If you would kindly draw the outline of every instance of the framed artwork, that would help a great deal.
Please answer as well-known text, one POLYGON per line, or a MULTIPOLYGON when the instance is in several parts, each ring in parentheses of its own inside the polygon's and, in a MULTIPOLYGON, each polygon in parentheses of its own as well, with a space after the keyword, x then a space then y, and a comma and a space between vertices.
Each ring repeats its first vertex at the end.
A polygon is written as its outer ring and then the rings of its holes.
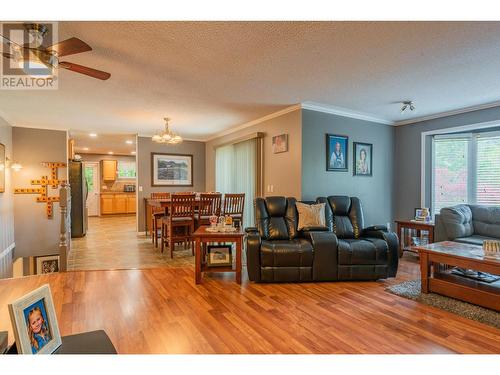
POLYGON ((36 265, 36 274, 45 274, 50 273, 59 272, 59 255, 51 255, 49 256, 41 256, 35 257, 36 265))
POLYGON ((5 149, 5 145, 0 143, 0 193, 4 193, 5 191, 5 178, 6 160, 5 149))
POLYGON ((272 149, 274 154, 278 153, 287 152, 288 150, 288 134, 280 134, 282 135, 273 136, 272 139, 272 149))
POLYGON ((9 311, 16 342, 17 350, 19 354, 49 354, 55 351, 61 344, 61 339, 49 284, 46 284, 28 294, 9 304, 9 311))
POLYGON ((232 260, 231 245, 209 245, 207 251, 207 265, 212 267, 217 266, 232 266, 232 260))
POLYGON ((353 175, 360 176, 372 176, 372 157, 373 145, 366 143, 354 142, 353 145, 354 152, 354 156, 353 175))
POLYGON ((328 134, 326 134, 326 171, 348 171, 348 147, 349 141, 347 136, 328 134))
POLYGON ((151 186, 193 186, 193 155, 178 154, 151 153, 151 186))

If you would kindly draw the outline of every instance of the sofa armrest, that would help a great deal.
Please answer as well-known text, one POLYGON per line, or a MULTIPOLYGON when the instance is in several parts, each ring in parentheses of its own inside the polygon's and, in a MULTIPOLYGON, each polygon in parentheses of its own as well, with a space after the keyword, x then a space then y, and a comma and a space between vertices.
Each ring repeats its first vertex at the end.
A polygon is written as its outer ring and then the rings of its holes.
POLYGON ((260 258, 261 238, 258 232, 254 231, 247 231, 251 228, 246 228, 247 234, 245 239, 246 245, 247 270, 250 282, 251 281, 259 282, 261 279, 261 265, 260 258))
POLYGON ((443 222, 442 218, 440 214, 435 214, 434 221, 435 224, 434 229, 434 242, 438 242, 447 241, 448 239, 445 226, 443 222))
POLYGON ((401 256, 399 246, 399 241, 398 237, 396 233, 380 230, 372 230, 369 228, 367 228, 362 231, 362 237, 366 237, 383 239, 388 245, 388 267, 389 265, 388 276, 391 277, 395 277, 397 272, 398 267, 399 257, 401 256))
POLYGON ((333 232, 325 231, 309 231, 308 235, 314 249, 313 270, 313 280, 318 281, 330 281, 338 279, 338 241, 337 237, 333 232))

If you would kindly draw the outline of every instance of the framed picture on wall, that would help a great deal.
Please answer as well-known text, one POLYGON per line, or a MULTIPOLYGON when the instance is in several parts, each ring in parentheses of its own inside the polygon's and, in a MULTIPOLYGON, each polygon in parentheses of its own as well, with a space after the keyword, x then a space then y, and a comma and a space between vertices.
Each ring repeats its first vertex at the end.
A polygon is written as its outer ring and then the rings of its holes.
POLYGON ((0 144, 0 193, 4 193, 5 191, 5 177, 6 161, 5 148, 4 144, 0 144))
POLYGON ((50 273, 59 272, 59 255, 50 255, 48 256, 39 256, 35 257, 36 265, 36 274, 45 274, 50 273))
POLYGON ((272 149, 274 154, 278 153, 287 152, 288 150, 288 134, 280 134, 282 135, 273 136, 272 139, 272 149))
POLYGON ((347 136, 328 134, 326 134, 326 171, 348 171, 348 147, 349 141, 347 136))
POLYGON ((180 154, 151 153, 151 186, 193 186, 193 155, 180 154))
POLYGON ((354 142, 353 144, 354 156, 353 175, 360 176, 372 176, 372 157, 373 145, 366 143, 354 142))

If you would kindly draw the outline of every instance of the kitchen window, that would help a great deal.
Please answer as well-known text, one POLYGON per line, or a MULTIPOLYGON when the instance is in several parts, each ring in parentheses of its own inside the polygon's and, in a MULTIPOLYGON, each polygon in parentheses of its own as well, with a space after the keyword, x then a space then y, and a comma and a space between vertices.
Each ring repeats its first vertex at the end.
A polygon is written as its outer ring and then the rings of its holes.
POLYGON ((123 161, 119 160, 118 163, 118 179, 135 179, 136 177, 136 165, 135 161, 123 161))

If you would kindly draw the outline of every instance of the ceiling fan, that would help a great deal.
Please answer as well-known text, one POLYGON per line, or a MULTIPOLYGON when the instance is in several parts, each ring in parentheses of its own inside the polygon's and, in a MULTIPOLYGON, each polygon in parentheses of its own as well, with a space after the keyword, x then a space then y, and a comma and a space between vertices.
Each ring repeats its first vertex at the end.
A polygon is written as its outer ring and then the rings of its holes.
POLYGON ((47 26, 40 24, 25 24, 24 26, 30 36, 30 42, 22 45, 17 44, 1 34, 0 37, 5 45, 10 47, 10 52, 3 52, 3 56, 8 59, 13 59, 22 68, 28 60, 31 67, 48 69, 51 70, 61 68, 102 80, 108 80, 112 74, 77 64, 60 60, 61 57, 85 52, 93 50, 88 44, 79 39, 74 37, 60 42, 47 47, 42 47, 43 38, 46 34, 48 30, 47 26))

